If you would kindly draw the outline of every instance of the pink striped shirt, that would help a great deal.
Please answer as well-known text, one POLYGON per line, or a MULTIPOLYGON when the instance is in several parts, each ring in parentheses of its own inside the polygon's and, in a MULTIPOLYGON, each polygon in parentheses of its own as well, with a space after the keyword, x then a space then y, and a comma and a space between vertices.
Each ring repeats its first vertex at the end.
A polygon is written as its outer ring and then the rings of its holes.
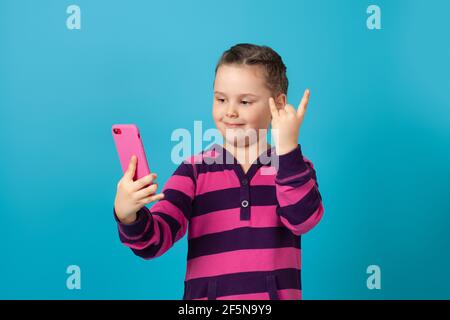
MULTIPOLYGON (((313 163, 302 155, 300 146, 287 154, 278 157, 278 169, 263 159, 261 154, 246 173, 234 157, 222 146, 216 144, 180 164, 163 188, 164 199, 157 202, 149 209, 145 206, 139 211, 135 222, 129 225, 121 224, 114 212, 118 227, 120 240, 137 255, 145 259, 151 259, 162 255, 188 231, 188 256, 183 299, 301 299, 301 236, 311 229, 320 221, 324 210, 313 163)), ((274 147, 265 153, 266 158, 276 156, 274 147)))

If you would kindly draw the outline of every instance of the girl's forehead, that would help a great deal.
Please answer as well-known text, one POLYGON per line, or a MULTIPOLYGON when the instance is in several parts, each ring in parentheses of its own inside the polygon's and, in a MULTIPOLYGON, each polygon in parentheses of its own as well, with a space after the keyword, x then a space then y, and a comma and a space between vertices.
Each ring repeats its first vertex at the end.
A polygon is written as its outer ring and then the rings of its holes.
POLYGON ((214 90, 225 94, 230 93, 229 94, 246 92, 247 93, 260 94, 262 90, 264 90, 266 86, 266 80, 263 71, 260 66, 237 65, 223 65, 218 68, 214 84, 214 90))
POLYGON ((217 71, 217 74, 223 76, 230 76, 235 75, 251 77, 260 78, 264 78, 264 70, 262 66, 256 65, 234 64, 226 64, 220 66, 217 71))

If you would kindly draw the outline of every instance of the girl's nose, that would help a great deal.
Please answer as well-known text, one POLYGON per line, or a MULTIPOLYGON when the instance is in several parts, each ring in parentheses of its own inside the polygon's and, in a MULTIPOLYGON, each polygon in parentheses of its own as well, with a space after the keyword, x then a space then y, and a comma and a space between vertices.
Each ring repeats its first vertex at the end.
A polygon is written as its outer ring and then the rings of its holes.
POLYGON ((234 105, 233 103, 229 103, 226 111, 226 115, 229 117, 236 117, 238 116, 237 109, 234 105))

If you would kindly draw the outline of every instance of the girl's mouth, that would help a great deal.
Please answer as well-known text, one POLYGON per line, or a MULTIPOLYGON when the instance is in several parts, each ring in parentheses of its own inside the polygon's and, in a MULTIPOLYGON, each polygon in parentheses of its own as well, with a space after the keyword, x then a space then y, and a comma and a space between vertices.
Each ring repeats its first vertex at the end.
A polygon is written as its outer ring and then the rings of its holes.
POLYGON ((224 122, 225 126, 231 128, 239 128, 244 126, 244 124, 234 123, 230 123, 224 122))

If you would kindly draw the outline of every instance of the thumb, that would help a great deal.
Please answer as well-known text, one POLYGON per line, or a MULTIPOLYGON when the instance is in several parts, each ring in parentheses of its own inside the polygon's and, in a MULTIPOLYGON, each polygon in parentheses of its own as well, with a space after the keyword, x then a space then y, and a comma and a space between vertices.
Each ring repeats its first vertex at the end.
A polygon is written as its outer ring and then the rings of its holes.
POLYGON ((135 174, 137 159, 138 158, 134 155, 132 155, 132 156, 129 163, 128 167, 125 173, 125 176, 130 180, 132 180, 135 174))

